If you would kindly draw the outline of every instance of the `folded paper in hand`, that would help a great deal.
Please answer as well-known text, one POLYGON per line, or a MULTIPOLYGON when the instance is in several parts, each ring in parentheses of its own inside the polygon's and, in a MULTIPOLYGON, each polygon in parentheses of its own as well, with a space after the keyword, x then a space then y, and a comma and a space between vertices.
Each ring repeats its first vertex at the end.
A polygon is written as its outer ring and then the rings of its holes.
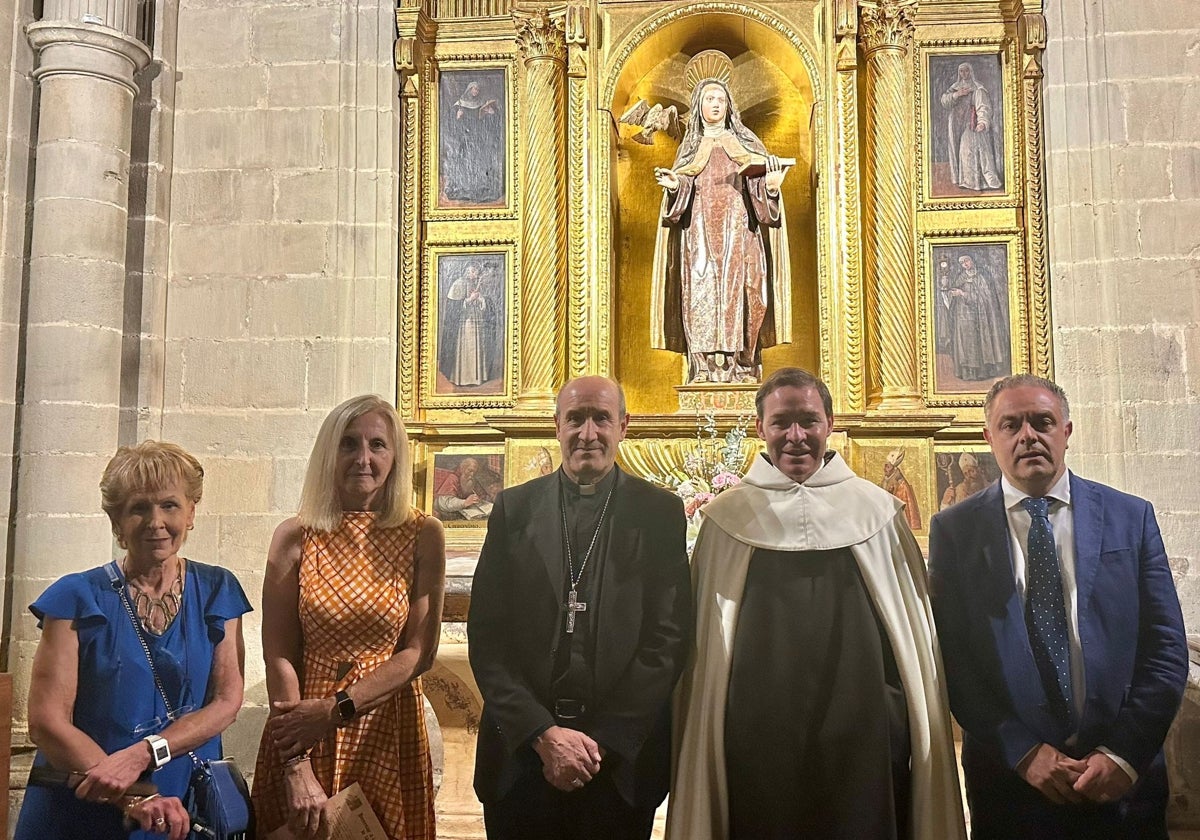
MULTIPOLYGON (((330 840, 387 840, 387 835, 362 791, 361 786, 356 782, 327 801, 325 808, 329 829, 326 835, 330 840)), ((295 840, 295 836, 288 827, 284 826, 268 835, 267 840, 295 840)))

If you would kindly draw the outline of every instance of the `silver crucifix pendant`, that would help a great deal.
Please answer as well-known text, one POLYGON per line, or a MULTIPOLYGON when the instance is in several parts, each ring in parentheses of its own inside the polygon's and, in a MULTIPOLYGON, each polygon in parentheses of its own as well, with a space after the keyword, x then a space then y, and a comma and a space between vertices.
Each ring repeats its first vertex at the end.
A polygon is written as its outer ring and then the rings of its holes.
POLYGON ((567 611, 566 626, 566 633, 570 634, 574 632, 575 627, 576 613, 586 611, 587 607, 587 603, 577 600, 577 594, 575 589, 571 589, 568 594, 566 603, 564 605, 567 611))

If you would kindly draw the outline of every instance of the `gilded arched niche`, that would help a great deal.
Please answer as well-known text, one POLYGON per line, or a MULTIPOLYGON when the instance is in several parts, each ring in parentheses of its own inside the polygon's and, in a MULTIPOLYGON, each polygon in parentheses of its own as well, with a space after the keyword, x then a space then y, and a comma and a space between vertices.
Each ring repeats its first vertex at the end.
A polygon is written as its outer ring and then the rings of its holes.
MULTIPOLYGON (((683 74, 690 57, 704 50, 719 49, 733 61, 730 89, 744 122, 777 156, 797 159, 783 185, 791 256, 792 292, 792 343, 764 351, 764 371, 792 363, 817 371, 820 361, 818 218, 815 170, 820 140, 819 80, 811 54, 787 26, 760 10, 736 4, 710 3, 662 12, 639 27, 613 51, 614 63, 600 96, 615 120, 638 100, 676 106, 683 115, 689 108, 690 93, 683 74)), ((639 414, 670 414, 680 407, 673 387, 683 382, 685 365, 682 355, 649 348, 651 271, 662 193, 654 181, 653 168, 672 166, 679 143, 660 132, 648 146, 630 140, 627 126, 611 135, 609 180, 611 219, 612 358, 614 373, 626 390, 630 411, 639 414)))

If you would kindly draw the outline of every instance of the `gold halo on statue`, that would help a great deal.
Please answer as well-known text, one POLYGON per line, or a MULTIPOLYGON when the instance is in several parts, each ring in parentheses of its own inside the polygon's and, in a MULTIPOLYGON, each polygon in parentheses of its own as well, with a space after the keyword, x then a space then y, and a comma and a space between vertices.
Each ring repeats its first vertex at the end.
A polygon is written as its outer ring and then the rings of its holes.
POLYGON ((685 79, 688 89, 692 90, 703 79, 715 78, 727 84, 731 81, 733 63, 731 59, 725 54, 718 50, 704 50, 691 58, 685 69, 685 79))

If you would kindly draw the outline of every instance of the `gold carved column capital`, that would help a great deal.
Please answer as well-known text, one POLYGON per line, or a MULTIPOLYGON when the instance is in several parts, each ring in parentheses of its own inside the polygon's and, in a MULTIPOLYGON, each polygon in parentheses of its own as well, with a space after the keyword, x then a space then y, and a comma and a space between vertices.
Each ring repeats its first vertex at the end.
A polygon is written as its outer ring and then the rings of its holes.
POLYGON ((860 40, 868 60, 873 53, 882 50, 906 53, 911 46, 915 28, 915 19, 917 7, 917 0, 860 0, 860 40))
POLYGON ((1027 57, 1024 69, 1025 78, 1042 78, 1043 72, 1041 64, 1041 55, 1047 44, 1047 25, 1045 16, 1040 13, 1025 13, 1018 18, 1017 25, 1018 42, 1023 52, 1027 57))
POLYGON ((567 6, 547 7, 518 6, 513 8, 512 14, 516 31, 516 43, 526 63, 542 60, 548 60, 565 64, 567 57, 567 28, 568 10, 567 6))

